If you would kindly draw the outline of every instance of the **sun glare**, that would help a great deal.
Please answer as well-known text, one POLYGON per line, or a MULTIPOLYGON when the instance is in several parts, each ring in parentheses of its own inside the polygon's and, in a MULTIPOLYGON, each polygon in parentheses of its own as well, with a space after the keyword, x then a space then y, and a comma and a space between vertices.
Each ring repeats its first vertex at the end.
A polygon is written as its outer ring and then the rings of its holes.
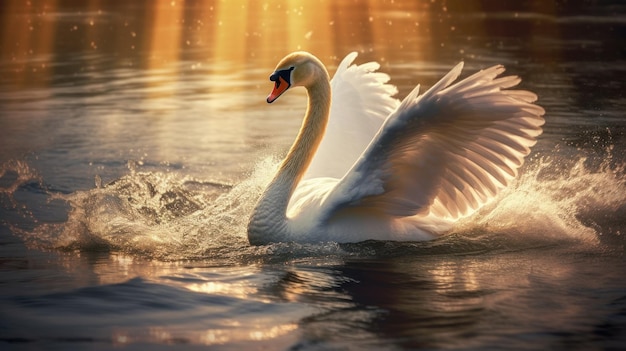
MULTIPOLYGON (((3 3, 2 20, 4 24, 2 39, 2 57, 16 65, 15 71, 22 81, 32 82, 31 75, 38 72, 36 81, 46 81, 40 74, 50 73, 53 68, 34 65, 33 60, 75 53, 87 60, 101 52, 115 51, 117 59, 112 65, 151 69, 161 69, 192 58, 213 66, 223 62, 232 62, 266 68, 271 67, 288 52, 302 50, 312 51, 330 66, 337 63, 348 51, 357 50, 375 59, 384 61, 390 50, 410 50, 420 55, 426 54, 423 39, 427 37, 430 2, 402 2, 391 6, 372 0, 357 2, 276 0, 262 1, 223 1, 215 0, 200 2, 165 0, 146 2, 143 6, 131 3, 105 3, 100 0, 91 0, 83 7, 88 11, 74 12, 67 4, 62 6, 56 1, 34 2, 18 0, 10 0, 3 3), (370 46, 376 43, 376 50, 370 46)), ((103 63, 93 61, 94 68, 102 68, 103 63)))

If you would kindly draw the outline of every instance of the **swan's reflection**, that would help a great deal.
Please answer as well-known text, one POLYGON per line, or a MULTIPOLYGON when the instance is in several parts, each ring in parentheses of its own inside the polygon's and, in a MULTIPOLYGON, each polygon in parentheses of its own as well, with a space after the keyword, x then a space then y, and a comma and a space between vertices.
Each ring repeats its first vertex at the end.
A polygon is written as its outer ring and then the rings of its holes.
POLYGON ((28 329, 30 335, 41 338, 51 333, 78 340, 98 338, 117 345, 185 343, 195 345, 242 345, 250 343, 283 349, 298 345, 380 349, 409 348, 474 347, 538 335, 560 344, 573 342, 577 335, 595 335, 619 329, 619 306, 623 306, 623 291, 618 288, 624 265, 622 258, 599 253, 585 247, 553 247, 471 250, 464 247, 455 251, 440 241, 435 243, 406 244, 368 243, 344 246, 345 252, 327 255, 306 253, 297 258, 292 248, 276 255, 256 256, 253 250, 238 264, 207 259, 193 262, 161 262, 116 254, 41 255, 29 258, 34 281, 17 283, 4 294, 20 297, 0 299, 1 308, 11 314, 11 325, 1 323, 8 333, 28 329), (89 329, 77 328, 76 319, 55 317, 68 314, 91 323, 89 329), (46 282, 44 278, 59 270, 66 273, 46 282), (50 324, 50 317, 55 319, 54 328, 50 324), (597 254, 598 261, 587 258, 597 254))
POLYGON ((563 290, 562 286, 588 285, 591 290, 594 282, 579 282, 578 268, 575 260, 566 253, 561 257, 550 256, 542 249, 528 251, 492 254, 480 254, 413 256, 401 256, 393 258, 347 260, 342 264, 327 266, 296 265, 285 270, 281 279, 266 288, 280 299, 304 303, 316 307, 318 311, 300 320, 299 326, 304 342, 326 342, 336 344, 407 348, 435 348, 453 346, 451 342, 467 347, 484 345, 485 337, 506 339, 507 335, 521 337, 538 333, 552 335, 556 342, 570 342, 571 335, 561 331, 572 330, 591 333, 605 323, 601 302, 563 290), (582 326, 578 324, 581 319, 595 322, 582 326))

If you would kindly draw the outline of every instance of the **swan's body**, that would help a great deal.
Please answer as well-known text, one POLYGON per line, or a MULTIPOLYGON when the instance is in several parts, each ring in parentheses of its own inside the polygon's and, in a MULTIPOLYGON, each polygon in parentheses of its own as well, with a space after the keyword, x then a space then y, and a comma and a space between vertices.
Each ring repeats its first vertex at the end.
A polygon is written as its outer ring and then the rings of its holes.
POLYGON ((505 70, 502 66, 494 66, 452 85, 461 72, 462 62, 423 95, 418 96, 419 85, 401 103, 394 98, 395 88, 386 84, 388 76, 374 71, 379 67, 374 63, 350 66, 357 54, 349 54, 339 66, 331 83, 325 68, 318 59, 308 53, 298 52, 289 55, 280 62, 270 80, 277 82, 267 101, 272 102, 292 86, 305 86, 308 94, 308 106, 300 132, 276 175, 261 197, 250 219, 247 236, 253 245, 287 241, 306 242, 321 241, 354 242, 372 239, 383 240, 428 240, 444 232, 458 219, 470 215, 489 201, 516 176, 519 167, 542 131, 544 109, 531 103, 536 100, 535 94, 525 91, 504 89, 517 85, 520 80, 514 76, 495 78, 505 70))

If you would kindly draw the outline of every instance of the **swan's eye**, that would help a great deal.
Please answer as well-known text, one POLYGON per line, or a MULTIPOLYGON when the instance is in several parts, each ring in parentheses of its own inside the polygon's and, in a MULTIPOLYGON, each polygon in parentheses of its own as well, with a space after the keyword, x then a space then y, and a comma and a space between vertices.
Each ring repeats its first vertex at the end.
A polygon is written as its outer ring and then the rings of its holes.
POLYGON ((276 82, 276 87, 278 88, 283 80, 285 82, 289 85, 291 85, 291 73, 294 69, 294 67, 290 67, 289 69, 279 70, 273 73, 270 77, 270 81, 272 81, 276 82))

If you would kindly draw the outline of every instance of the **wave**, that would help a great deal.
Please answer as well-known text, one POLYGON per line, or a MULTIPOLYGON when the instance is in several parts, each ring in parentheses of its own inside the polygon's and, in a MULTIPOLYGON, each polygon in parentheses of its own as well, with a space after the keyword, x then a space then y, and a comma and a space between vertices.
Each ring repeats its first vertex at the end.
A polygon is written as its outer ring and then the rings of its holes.
POLYGON ((530 237, 559 240, 573 239, 591 242, 596 242, 604 235, 620 235, 626 227, 626 222, 619 220, 626 211, 624 204, 626 193, 625 165, 613 165, 610 158, 594 166, 590 165, 590 160, 585 157, 570 159, 547 157, 539 160, 525 169, 523 173, 491 203, 472 216, 459 223, 457 231, 478 230, 489 232, 506 232, 511 236, 515 235, 522 236, 527 239, 530 237))
POLYGON ((603 242, 624 246, 622 231, 626 230, 626 181, 624 177, 626 165, 618 164, 609 158, 592 166, 588 158, 539 158, 527 165, 512 186, 506 189, 491 203, 457 224, 453 232, 431 242, 421 243, 373 243, 340 245, 335 243, 307 244, 276 244, 263 247, 249 247, 246 236, 247 219, 258 197, 275 172, 279 161, 273 157, 268 157, 258 163, 251 174, 243 181, 235 186, 159 171, 139 172, 133 162, 128 174, 104 186, 97 177, 95 189, 65 194, 49 189, 40 176, 23 161, 9 161, 0 168, 0 191, 3 207, 16 213, 4 222, 30 246, 45 249, 97 251, 113 251, 165 260, 221 258, 239 261, 271 256, 294 258, 316 256, 386 254, 409 251, 413 254, 444 253, 459 253, 549 245, 559 242, 572 241, 593 245, 603 242), (26 210, 33 202, 22 204, 17 196, 21 191, 46 197, 45 204, 62 203, 64 217, 45 221, 37 218, 35 211, 26 210), (23 224, 28 218, 31 222, 30 226, 23 224))

